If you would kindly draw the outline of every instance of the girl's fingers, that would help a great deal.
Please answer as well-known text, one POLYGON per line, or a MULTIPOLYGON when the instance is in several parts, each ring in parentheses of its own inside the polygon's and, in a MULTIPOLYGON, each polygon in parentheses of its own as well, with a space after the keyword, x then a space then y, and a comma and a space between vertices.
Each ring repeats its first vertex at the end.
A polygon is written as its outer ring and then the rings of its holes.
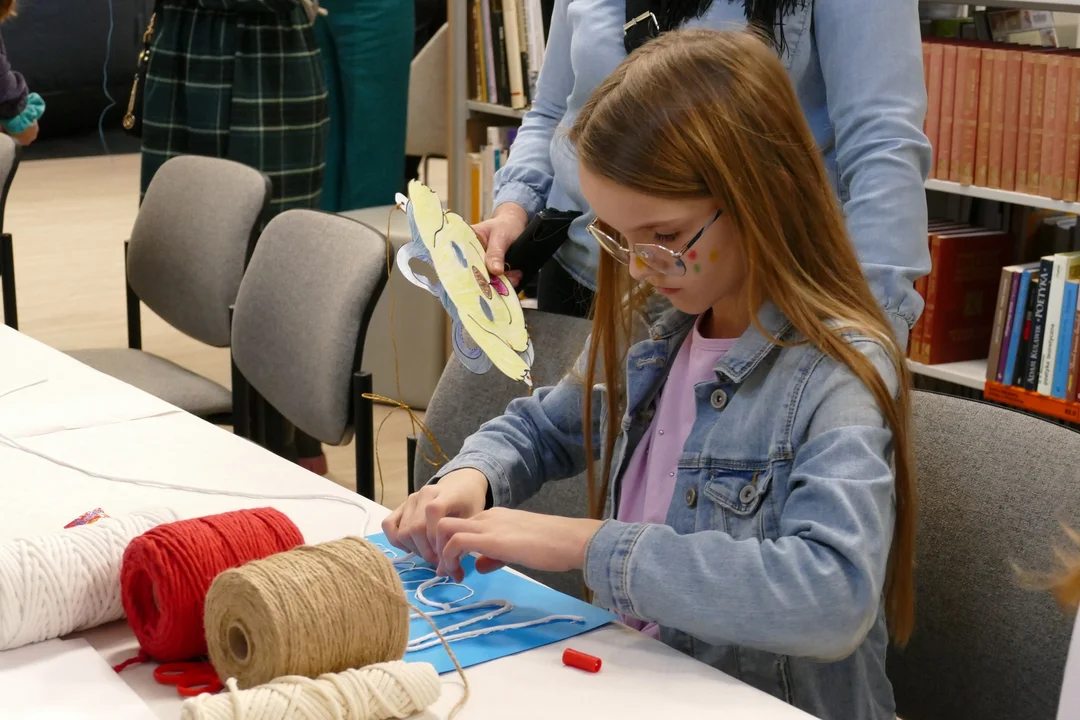
POLYGON ((483 513, 472 518, 466 518, 444 517, 437 522, 436 529, 435 549, 440 558, 444 554, 446 545, 451 538, 456 534, 464 531, 468 531, 474 528, 479 518, 483 517, 483 513))
POLYGON ((483 555, 482 555, 475 561, 475 566, 478 573, 485 574, 493 572, 506 566, 505 563, 483 555))

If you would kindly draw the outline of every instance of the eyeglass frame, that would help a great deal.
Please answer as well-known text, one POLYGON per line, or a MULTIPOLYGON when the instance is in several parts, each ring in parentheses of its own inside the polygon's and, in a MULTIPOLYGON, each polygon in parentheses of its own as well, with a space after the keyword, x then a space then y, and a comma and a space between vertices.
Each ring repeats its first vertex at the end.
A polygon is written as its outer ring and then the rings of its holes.
POLYGON ((719 208, 713 218, 700 229, 679 251, 674 251, 664 245, 655 243, 637 243, 628 248, 619 243, 609 234, 596 226, 600 219, 596 217, 586 226, 587 230, 603 249, 617 261, 628 266, 631 256, 636 257, 649 268, 666 276, 680 277, 686 274, 686 264, 681 259, 703 235, 720 217, 724 211, 719 208), (646 258, 641 256, 638 251, 639 248, 650 248, 668 255, 674 260, 673 267, 681 268, 682 272, 677 274, 664 271, 651 265, 646 258), (601 235, 611 242, 626 254, 625 258, 621 257, 602 239, 601 235))

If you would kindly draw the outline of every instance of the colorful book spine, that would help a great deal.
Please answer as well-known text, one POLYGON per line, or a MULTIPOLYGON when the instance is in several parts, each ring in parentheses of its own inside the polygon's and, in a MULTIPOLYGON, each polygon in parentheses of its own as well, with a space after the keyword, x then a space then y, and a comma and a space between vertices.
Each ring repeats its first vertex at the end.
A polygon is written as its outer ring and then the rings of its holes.
POLYGON ((1064 166, 1063 171, 1063 192, 1062 199, 1068 202, 1075 202, 1078 198, 1078 176, 1080 176, 1080 57, 1070 57, 1069 89, 1068 111, 1067 115, 1064 166))
POLYGON ((953 135, 951 151, 949 181, 970 185, 974 183, 974 170, 978 124, 981 65, 981 50, 976 47, 963 46, 958 49, 954 106, 953 135))
POLYGON ((1037 53, 1024 51, 1022 55, 1020 97, 1018 113, 1018 125, 1017 146, 1015 156, 1015 192, 1027 192, 1028 184, 1028 169, 1031 129, 1031 117, 1033 105, 1033 93, 1035 61, 1037 57, 1037 53))
POLYGON ((1004 378, 1008 377, 1007 372, 1009 353, 1015 351, 1014 336, 1014 329, 1016 325, 1016 307, 1019 297, 1021 280, 1024 276, 1024 269, 1016 269, 1011 276, 1011 286, 1009 303, 1007 309, 1006 325, 1003 335, 1003 346, 996 371, 995 380, 999 383, 1004 382, 1004 378))
POLYGON ((1053 271, 1053 257, 1042 258, 1040 266, 1040 276, 1033 307, 1032 325, 1024 381, 1024 388, 1031 391, 1037 391, 1039 384, 1039 373, 1042 356, 1043 339, 1046 323, 1046 311, 1053 271))
POLYGON ((1070 280, 1065 283, 1060 319, 1060 330, 1057 342, 1054 375, 1051 395, 1062 400, 1066 398, 1069 373, 1069 357, 1072 345, 1074 322, 1076 313, 1078 289, 1080 285, 1076 280, 1070 280))
POLYGON ((988 143, 987 174, 986 183, 989 187, 1002 188, 1002 157, 1004 146, 1007 84, 1008 58, 1009 53, 1001 48, 990 51, 992 59, 991 68, 991 101, 988 143))
POLYGON ((951 44, 943 46, 943 61, 940 116, 939 129, 939 146, 936 153, 937 159, 936 178, 943 180, 950 180, 950 163, 952 142, 957 63, 957 46, 951 44))
POLYGON ((1027 180, 1023 191, 1032 194, 1039 194, 1041 187, 1042 153, 1045 127, 1046 95, 1046 82, 1049 66, 1049 57, 1044 54, 1035 54, 1033 65, 1033 74, 1031 104, 1030 127, 1027 167, 1027 180))
POLYGON ((927 68, 928 78, 927 82, 928 100, 925 132, 933 150, 933 159, 928 177, 933 178, 937 176, 937 157, 939 145, 939 132, 941 116, 942 76, 944 46, 939 43, 926 43, 929 59, 927 68))
POLYGON ((1006 322, 1006 317, 1009 295, 1012 285, 1013 269, 1005 266, 1001 272, 994 316, 994 322, 987 362, 986 381, 992 381, 996 379, 998 363, 1001 354, 1006 322))
POLYGON ((978 97, 973 184, 980 186, 987 186, 990 160, 993 88, 995 83, 993 49, 985 48, 980 51, 980 76, 978 97))
POLYGON ((1034 316, 1034 309, 1039 283, 1039 274, 1036 270, 1029 276, 1020 336, 1020 343, 1018 349, 1015 366, 1015 375, 1012 380, 1012 384, 1020 388, 1024 388, 1030 360, 1030 355, 1029 351, 1031 347, 1034 316))
POLYGON ((1010 51, 1006 53, 1006 75, 1003 142, 1001 166, 1001 189, 1012 191, 1016 186, 1016 177, 1020 110, 1021 112, 1021 96, 1022 52, 1010 51))

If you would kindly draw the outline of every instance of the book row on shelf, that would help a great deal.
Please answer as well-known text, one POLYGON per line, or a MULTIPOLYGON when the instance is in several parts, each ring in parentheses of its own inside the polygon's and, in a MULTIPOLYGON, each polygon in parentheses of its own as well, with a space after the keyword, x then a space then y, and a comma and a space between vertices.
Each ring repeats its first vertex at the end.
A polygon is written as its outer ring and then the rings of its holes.
POLYGON ((546 42, 545 25, 550 22, 550 10, 543 7, 542 0, 469 0, 468 17, 468 36, 470 55, 468 59, 470 99, 520 109, 526 108, 531 102, 544 53, 546 42))
POLYGON ((1005 44, 931 38, 924 40, 924 68, 928 99, 925 132, 935 152, 929 178, 1026 193, 1071 202, 1077 201, 1080 176, 1080 52, 1068 49, 1029 47, 1005 44))
POLYGON ((493 210, 493 182, 495 173, 499 170, 509 157, 509 150, 517 133, 517 127, 503 127, 491 126, 486 128, 486 144, 482 145, 479 151, 467 155, 469 175, 469 216, 466 218, 472 225, 490 217, 493 210))

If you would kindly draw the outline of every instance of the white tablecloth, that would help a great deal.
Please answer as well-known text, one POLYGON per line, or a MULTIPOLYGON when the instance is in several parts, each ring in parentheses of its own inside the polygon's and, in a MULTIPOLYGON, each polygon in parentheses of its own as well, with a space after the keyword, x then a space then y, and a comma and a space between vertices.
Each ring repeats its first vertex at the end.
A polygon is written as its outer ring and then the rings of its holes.
MULTIPOLYGON (((377 531, 388 510, 224 431, 87 367, 5 327, 0 327, 0 434, 13 437, 29 449, 95 473, 144 482, 280 496, 319 496, 323 498, 262 500, 156 488, 101 480, 22 451, 0 444, 0 507, 4 508, 0 540, 52 532, 83 513, 99 507, 112 516, 148 507, 171 507, 182 519, 248 507, 274 506, 291 517, 310 543, 377 531)), ((567 641, 468 669, 472 697, 460 717, 466 720, 687 717, 750 720, 796 720, 809 717, 784 703, 618 624, 567 641), (560 653, 567 646, 598 656, 605 665, 598 675, 563 667, 560 653)), ((152 679, 152 664, 127 668, 121 676, 161 720, 177 720, 181 702, 173 688, 160 685, 152 679)), ((123 621, 81 634, 112 665, 135 654, 137 644, 123 621)), ((444 717, 460 696, 460 681, 452 674, 443 677, 444 695, 424 718, 444 717)), ((56 678, 57 692, 63 692, 63 678, 56 678)))

